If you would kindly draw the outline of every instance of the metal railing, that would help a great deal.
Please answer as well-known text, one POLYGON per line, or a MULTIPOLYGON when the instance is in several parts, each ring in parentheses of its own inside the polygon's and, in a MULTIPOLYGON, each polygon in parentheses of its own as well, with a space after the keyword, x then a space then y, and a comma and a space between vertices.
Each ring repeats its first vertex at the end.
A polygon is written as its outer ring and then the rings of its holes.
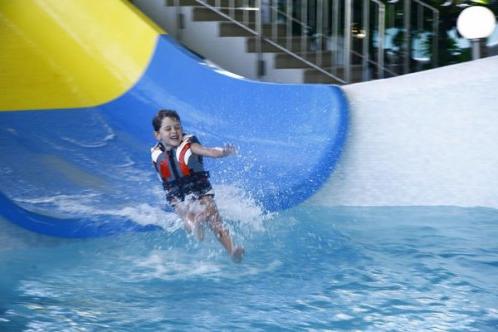
MULTIPOLYGON (((393 76, 411 71, 410 65, 413 40, 419 41, 424 36, 432 35, 433 46, 431 60, 432 66, 437 66, 437 45, 438 11, 420 0, 231 0, 194 0, 197 5, 206 8, 243 29, 253 36, 259 74, 263 74, 264 63, 263 58, 264 47, 269 45, 277 52, 284 53, 319 73, 339 83, 344 83, 393 76), (393 29, 403 34, 403 45, 393 45, 387 29, 392 33, 393 29), (412 27, 412 10, 416 10, 416 28, 412 27), (428 33, 427 22, 432 22, 432 31, 428 33)), ((180 6, 180 0, 173 0, 176 6, 180 6)))
MULTIPOLYGON (((256 52, 258 55, 258 68, 262 67, 262 63, 263 43, 269 44, 283 53, 287 54, 319 72, 340 83, 347 83, 347 81, 337 75, 333 74, 319 65, 299 54, 306 54, 308 50, 309 38, 305 35, 310 26, 295 17, 290 15, 285 11, 279 10, 273 0, 268 0, 269 4, 264 7, 262 5, 263 0, 255 0, 251 1, 247 0, 228 0, 228 7, 224 7, 221 0, 210 1, 206 0, 194 0, 199 4, 211 10, 226 19, 254 35, 256 39, 256 52), (263 30, 263 20, 267 20, 262 17, 267 13, 278 13, 277 17, 270 18, 269 25, 272 26, 272 33, 266 35, 263 30), (284 17, 286 29, 282 39, 279 33, 279 25, 278 18, 284 17), (300 47, 296 50, 294 46, 294 41, 296 36, 300 36, 300 47), (294 29, 294 23, 300 27, 301 33, 297 35, 294 29), (249 13, 255 11, 255 22, 251 21, 249 13), (236 17, 237 10, 242 10, 242 19, 236 17)), ((306 17, 307 11, 302 10, 302 14, 306 17)), ((258 72, 263 72, 259 68, 258 72)), ((293 6, 289 7, 292 11, 293 6)))

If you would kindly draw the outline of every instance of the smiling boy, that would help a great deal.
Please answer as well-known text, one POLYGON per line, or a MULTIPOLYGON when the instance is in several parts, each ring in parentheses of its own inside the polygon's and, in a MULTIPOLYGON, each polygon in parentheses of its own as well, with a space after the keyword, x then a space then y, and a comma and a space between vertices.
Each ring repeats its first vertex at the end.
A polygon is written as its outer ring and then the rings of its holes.
POLYGON ((187 232, 194 232, 200 241, 204 236, 204 223, 208 224, 210 228, 235 262, 240 262, 244 253, 244 247, 234 246, 228 231, 223 227, 223 223, 214 200, 214 192, 209 181, 209 174, 203 167, 203 157, 222 158, 236 153, 234 145, 227 145, 223 147, 208 148, 201 145, 194 135, 184 135, 180 118, 177 112, 170 110, 162 110, 157 113, 152 122, 155 137, 158 142, 151 150, 151 155, 154 166, 162 181, 167 200, 184 222, 187 232))

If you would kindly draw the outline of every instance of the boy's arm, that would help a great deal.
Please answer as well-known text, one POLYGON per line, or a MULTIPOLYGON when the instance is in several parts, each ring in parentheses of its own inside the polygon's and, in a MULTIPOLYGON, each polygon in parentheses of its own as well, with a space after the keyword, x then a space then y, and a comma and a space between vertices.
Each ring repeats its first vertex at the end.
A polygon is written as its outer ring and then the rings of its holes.
POLYGON ((192 143, 190 147, 193 153, 206 157, 219 158, 234 154, 236 153, 236 149, 234 145, 228 144, 223 147, 219 147, 209 148, 205 147, 198 143, 192 143))

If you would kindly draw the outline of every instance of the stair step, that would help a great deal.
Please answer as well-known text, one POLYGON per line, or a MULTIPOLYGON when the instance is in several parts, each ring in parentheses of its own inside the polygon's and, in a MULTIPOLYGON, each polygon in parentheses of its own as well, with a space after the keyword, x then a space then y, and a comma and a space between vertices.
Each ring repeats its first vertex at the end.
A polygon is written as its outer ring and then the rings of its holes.
MULTIPOLYGON (((309 69, 304 71, 304 82, 307 83, 333 83, 331 84, 341 83, 332 78, 325 74, 315 69, 309 69)), ((349 83, 359 82, 363 81, 363 76, 362 67, 359 65, 353 65, 351 72, 351 82, 349 83)), ((335 68, 334 70, 330 67, 324 67, 323 69, 344 80, 345 75, 345 71, 343 67, 335 68)))
POLYGON ((193 0, 177 0, 179 1, 171 0, 166 0, 165 4, 167 5, 165 6, 176 6, 178 1, 178 5, 181 6, 196 6, 198 5, 197 1, 193 0))
MULTIPOLYGON (((288 68, 308 68, 309 66, 304 62, 289 54, 285 53, 277 53, 275 56, 275 68, 279 69, 288 68)), ((332 66, 332 51, 322 51, 318 52, 296 53, 301 57, 310 62, 318 65, 328 67, 332 66)))
MULTIPOLYGON (((291 37, 290 42, 285 38, 279 38, 273 42, 275 42, 283 47, 292 51, 299 52, 303 51, 303 37, 291 37)), ((247 40, 247 51, 251 53, 252 52, 257 52, 256 47, 256 37, 248 37, 247 40)), ((277 53, 282 51, 278 48, 264 41, 262 43, 262 52, 275 52, 277 53)), ((311 39, 305 38, 305 50, 309 50, 312 46, 314 41, 311 39)))
MULTIPOLYGON (((255 0, 206 0, 203 1, 212 6, 229 7, 255 7, 255 0)), ((203 6, 195 0, 178 0, 178 6, 203 6)), ((166 6, 176 6, 175 0, 166 0, 166 6)))
MULTIPOLYGON (((249 37, 255 35, 250 32, 236 24, 231 22, 220 22, 220 37, 249 37)), ((262 24, 262 31, 264 36, 272 36, 273 32, 274 26, 270 24, 262 24)), ((277 35, 283 36, 286 32, 286 25, 280 24, 275 26, 277 35)), ((252 22, 246 25, 251 29, 256 30, 256 23, 252 22)))
MULTIPOLYGON (((326 51, 306 52, 307 53, 296 52, 298 55, 308 61, 321 67, 330 67, 334 65, 334 56, 332 51, 326 51)), ((289 54, 283 52, 275 54, 275 68, 308 68, 309 66, 300 60, 293 56, 289 54)), ((352 57, 352 65, 362 64, 361 58, 356 59, 352 57)))
MULTIPOLYGON (((193 21, 228 21, 228 19, 209 9, 205 7, 194 7, 193 14, 193 21)), ((233 12, 234 15, 233 18, 238 21, 242 22, 243 21, 255 21, 256 15, 256 11, 252 10, 240 9, 234 9, 233 12)), ((228 9, 223 9, 221 10, 224 14, 231 15, 232 11, 228 9)))

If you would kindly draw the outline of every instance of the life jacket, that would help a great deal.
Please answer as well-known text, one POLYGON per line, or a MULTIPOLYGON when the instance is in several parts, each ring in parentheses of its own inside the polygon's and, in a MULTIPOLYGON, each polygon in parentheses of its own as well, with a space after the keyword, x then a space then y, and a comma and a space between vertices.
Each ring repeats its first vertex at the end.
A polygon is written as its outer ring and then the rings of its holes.
POLYGON ((191 152, 191 143, 199 143, 196 137, 191 135, 185 135, 180 145, 176 148, 167 151, 161 143, 156 144, 151 150, 151 155, 152 161, 157 172, 163 183, 163 187, 166 192, 166 197, 169 202, 174 198, 183 200, 186 195, 193 194, 201 195, 207 193, 211 188, 209 181, 209 173, 204 170, 203 161, 202 157, 191 152))

